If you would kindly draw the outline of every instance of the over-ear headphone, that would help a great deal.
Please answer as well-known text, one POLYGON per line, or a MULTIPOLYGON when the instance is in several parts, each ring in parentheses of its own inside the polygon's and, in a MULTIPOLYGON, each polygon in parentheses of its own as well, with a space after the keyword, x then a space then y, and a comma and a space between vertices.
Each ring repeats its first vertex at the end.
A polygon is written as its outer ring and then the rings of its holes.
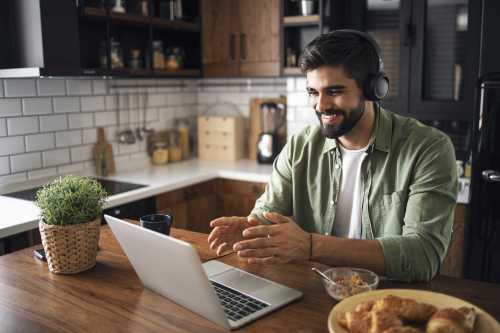
POLYGON ((384 66, 383 61, 381 55, 381 50, 379 46, 375 40, 368 34, 357 30, 347 29, 340 29, 329 32, 334 35, 347 34, 355 35, 359 37, 368 42, 368 43, 372 48, 376 55, 378 59, 378 66, 377 73, 371 74, 367 77, 363 87, 363 92, 366 99, 372 101, 379 101, 384 98, 387 94, 389 89, 389 80, 384 72, 384 66))

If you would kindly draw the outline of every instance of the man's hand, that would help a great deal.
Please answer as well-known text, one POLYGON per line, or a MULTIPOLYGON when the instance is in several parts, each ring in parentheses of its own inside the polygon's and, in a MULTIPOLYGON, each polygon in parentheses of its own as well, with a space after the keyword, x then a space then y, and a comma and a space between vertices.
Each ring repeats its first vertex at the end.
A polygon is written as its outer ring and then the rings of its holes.
POLYGON ((264 213, 265 218, 275 224, 271 225, 262 225, 250 227, 243 231, 243 237, 248 240, 240 241, 233 245, 233 250, 237 251, 238 256, 248 259, 248 263, 286 263, 295 260, 308 260, 310 255, 311 238, 309 234, 304 231, 296 224, 292 218, 283 216, 277 213, 264 213))
POLYGON ((208 242, 210 245, 210 249, 217 251, 217 255, 221 255, 224 251, 232 249, 233 244, 244 239, 242 233, 247 228, 259 225, 260 221, 255 216, 251 215, 247 217, 221 217, 210 222, 210 225, 213 229, 208 238, 208 242))

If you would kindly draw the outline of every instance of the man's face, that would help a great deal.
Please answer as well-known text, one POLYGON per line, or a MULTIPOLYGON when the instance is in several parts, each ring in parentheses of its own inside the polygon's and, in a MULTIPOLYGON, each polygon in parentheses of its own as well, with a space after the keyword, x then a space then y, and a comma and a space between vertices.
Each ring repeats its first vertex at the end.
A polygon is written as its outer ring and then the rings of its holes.
POLYGON ((348 133, 358 122, 364 111, 364 100, 362 96, 362 92, 356 83, 354 79, 347 77, 341 66, 328 66, 324 65, 307 73, 307 91, 309 96, 309 100, 320 121, 322 132, 327 138, 338 138, 348 133))

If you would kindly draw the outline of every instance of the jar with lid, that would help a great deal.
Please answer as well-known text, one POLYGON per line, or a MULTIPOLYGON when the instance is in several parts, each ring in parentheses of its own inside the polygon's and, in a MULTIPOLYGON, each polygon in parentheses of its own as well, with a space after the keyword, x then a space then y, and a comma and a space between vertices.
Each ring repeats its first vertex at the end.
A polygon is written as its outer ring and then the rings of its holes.
POLYGON ((133 69, 136 69, 143 68, 143 64, 141 54, 141 50, 136 48, 134 48, 130 50, 130 54, 129 67, 133 69))
POLYGON ((183 48, 178 46, 172 46, 174 47, 169 47, 167 48, 165 58, 166 56, 166 61, 165 65, 167 69, 174 70, 183 68, 184 65, 185 53, 183 48))
POLYGON ((182 151, 179 142, 179 134, 176 130, 173 130, 169 131, 169 144, 170 160, 174 162, 182 160, 182 151))
POLYGON ((167 143, 163 141, 158 141, 153 144, 152 163, 158 165, 163 165, 168 163, 169 159, 169 151, 167 147, 167 143))
POLYGON ((120 42, 111 39, 111 68, 123 68, 124 66, 123 57, 123 53, 120 42))
POLYGON ((165 57, 163 49, 163 42, 160 40, 157 40, 153 41, 153 68, 156 69, 164 69, 165 67, 165 57))

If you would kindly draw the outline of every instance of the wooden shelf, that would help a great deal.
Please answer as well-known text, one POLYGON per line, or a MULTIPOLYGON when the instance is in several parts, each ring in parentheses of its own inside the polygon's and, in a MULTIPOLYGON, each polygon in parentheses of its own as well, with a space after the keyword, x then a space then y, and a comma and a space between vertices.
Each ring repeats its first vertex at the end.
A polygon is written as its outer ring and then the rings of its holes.
POLYGON ((311 15, 307 16, 287 16, 283 18, 283 24, 285 27, 302 26, 319 25, 320 21, 320 19, 319 15, 311 15))
POLYGON ((130 25, 139 26, 147 26, 151 23, 151 19, 149 16, 145 16, 136 14, 118 13, 112 12, 110 14, 111 20, 112 22, 130 25))
POLYGON ((299 67, 285 67, 283 70, 283 74, 285 75, 296 76, 303 75, 299 67))
POLYGON ((200 28, 199 24, 192 22, 185 21, 179 20, 168 20, 160 18, 154 17, 153 16, 152 21, 154 27, 159 29, 174 30, 188 31, 199 32, 200 28))
POLYGON ((197 77, 201 76, 201 70, 199 69, 189 69, 169 70, 158 70, 158 69, 153 71, 154 76, 163 77, 197 77))
POLYGON ((91 19, 102 20, 106 19, 107 15, 106 11, 103 9, 98 8, 94 7, 85 7, 81 13, 81 16, 87 18, 91 19))

